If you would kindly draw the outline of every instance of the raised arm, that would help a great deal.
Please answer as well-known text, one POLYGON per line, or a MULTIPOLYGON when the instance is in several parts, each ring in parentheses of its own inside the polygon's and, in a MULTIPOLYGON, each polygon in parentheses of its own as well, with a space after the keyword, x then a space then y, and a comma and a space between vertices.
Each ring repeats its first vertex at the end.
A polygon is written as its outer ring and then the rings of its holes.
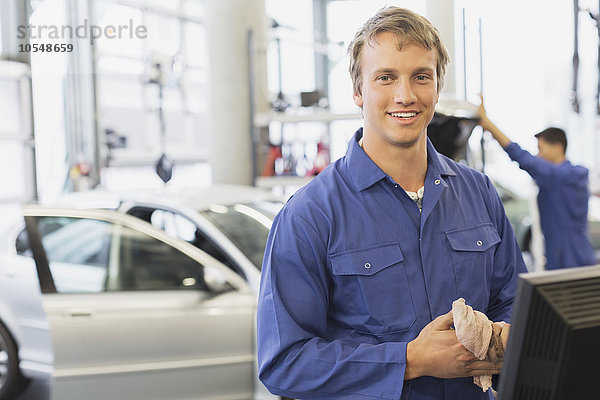
POLYGON ((484 129, 491 133, 495 140, 504 148, 505 148, 513 142, 487 117, 486 111, 484 105, 483 97, 481 95, 481 103, 478 110, 479 122, 483 129, 484 129))
POLYGON ((535 156, 523 149, 516 143, 511 141, 487 116, 484 105, 483 98, 481 96, 481 102, 478 113, 480 121, 479 122, 483 129, 487 130, 501 146, 506 152, 512 160, 517 162, 520 168, 524 170, 535 180, 538 185, 553 184, 556 178, 556 172, 557 166, 544 159, 535 156))

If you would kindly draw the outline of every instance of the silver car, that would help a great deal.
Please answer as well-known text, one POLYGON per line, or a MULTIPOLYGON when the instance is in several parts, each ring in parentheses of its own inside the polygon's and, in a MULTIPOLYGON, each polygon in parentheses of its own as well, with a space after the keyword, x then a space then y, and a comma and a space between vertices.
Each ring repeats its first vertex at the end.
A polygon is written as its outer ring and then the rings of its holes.
POLYGON ((1 210, 2 228, 0 236, 0 400, 13 398, 29 379, 44 379, 51 382, 51 398, 56 399, 246 399, 269 397, 256 379, 255 328, 256 296, 252 281, 192 244, 171 235, 138 218, 112 210, 77 208, 27 206, 1 210))
POLYGON ((208 188, 120 191, 96 191, 72 193, 60 199, 57 204, 78 208, 97 208, 112 209, 135 216, 148 222, 172 236, 186 241, 201 249, 226 265, 244 279, 257 293, 260 277, 260 270, 268 233, 275 215, 283 205, 282 198, 264 190, 244 185, 214 185, 208 188))

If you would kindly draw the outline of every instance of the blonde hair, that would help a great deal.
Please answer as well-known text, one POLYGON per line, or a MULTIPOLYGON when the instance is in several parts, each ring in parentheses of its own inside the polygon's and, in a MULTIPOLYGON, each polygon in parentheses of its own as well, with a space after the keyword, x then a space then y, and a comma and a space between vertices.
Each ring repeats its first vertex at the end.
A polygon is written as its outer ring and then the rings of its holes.
POLYGON ((416 44, 437 52, 437 64, 436 69, 438 94, 443 86, 443 82, 447 65, 450 59, 437 29, 424 17, 410 10, 397 7, 386 7, 381 9, 358 30, 348 48, 350 59, 349 70, 353 84, 354 93, 361 94, 362 79, 361 58, 362 50, 366 43, 372 42, 379 33, 390 32, 396 35, 398 41, 397 46, 400 51, 406 45, 416 44))

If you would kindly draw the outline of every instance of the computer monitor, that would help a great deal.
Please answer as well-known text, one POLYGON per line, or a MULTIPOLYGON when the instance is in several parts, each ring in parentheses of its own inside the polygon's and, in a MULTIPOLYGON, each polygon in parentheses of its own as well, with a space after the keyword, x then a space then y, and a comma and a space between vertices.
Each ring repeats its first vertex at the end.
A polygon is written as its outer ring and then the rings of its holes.
POLYGON ((534 273, 520 274, 513 310, 511 330, 499 383, 498 400, 545 400, 600 399, 600 266, 592 266, 534 273))

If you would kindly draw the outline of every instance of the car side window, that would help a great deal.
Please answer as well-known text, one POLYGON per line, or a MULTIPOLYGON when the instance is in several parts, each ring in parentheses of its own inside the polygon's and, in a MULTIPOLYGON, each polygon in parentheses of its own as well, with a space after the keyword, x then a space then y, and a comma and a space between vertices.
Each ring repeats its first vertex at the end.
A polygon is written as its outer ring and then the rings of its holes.
POLYGON ((203 266, 185 254, 173 247, 146 234, 123 227, 121 234, 119 253, 119 271, 117 276, 110 276, 111 281, 108 286, 117 290, 153 290, 194 289, 207 290, 204 280, 204 270, 203 266))
POLYGON ((101 220, 56 216, 36 217, 38 231, 46 254, 57 291, 60 293, 103 292, 108 272, 109 255, 111 243, 111 224, 101 220))
POLYGON ((184 240, 192 244, 224 264, 240 275, 245 278, 244 273, 220 247, 215 243, 214 239, 210 237, 203 232, 190 220, 183 216, 167 210, 142 207, 134 207, 128 211, 129 214, 151 223, 154 227, 162 230, 170 236, 184 240))
MULTIPOLYGON (((180 290, 185 289, 208 290, 204 281, 204 267, 195 260, 169 244, 147 234, 118 224, 90 218, 45 216, 36 218, 38 231, 48 260, 51 273, 58 293, 95 293, 108 291, 155 290, 180 290)), ((21 240, 23 248, 26 238, 26 234, 21 240)))

